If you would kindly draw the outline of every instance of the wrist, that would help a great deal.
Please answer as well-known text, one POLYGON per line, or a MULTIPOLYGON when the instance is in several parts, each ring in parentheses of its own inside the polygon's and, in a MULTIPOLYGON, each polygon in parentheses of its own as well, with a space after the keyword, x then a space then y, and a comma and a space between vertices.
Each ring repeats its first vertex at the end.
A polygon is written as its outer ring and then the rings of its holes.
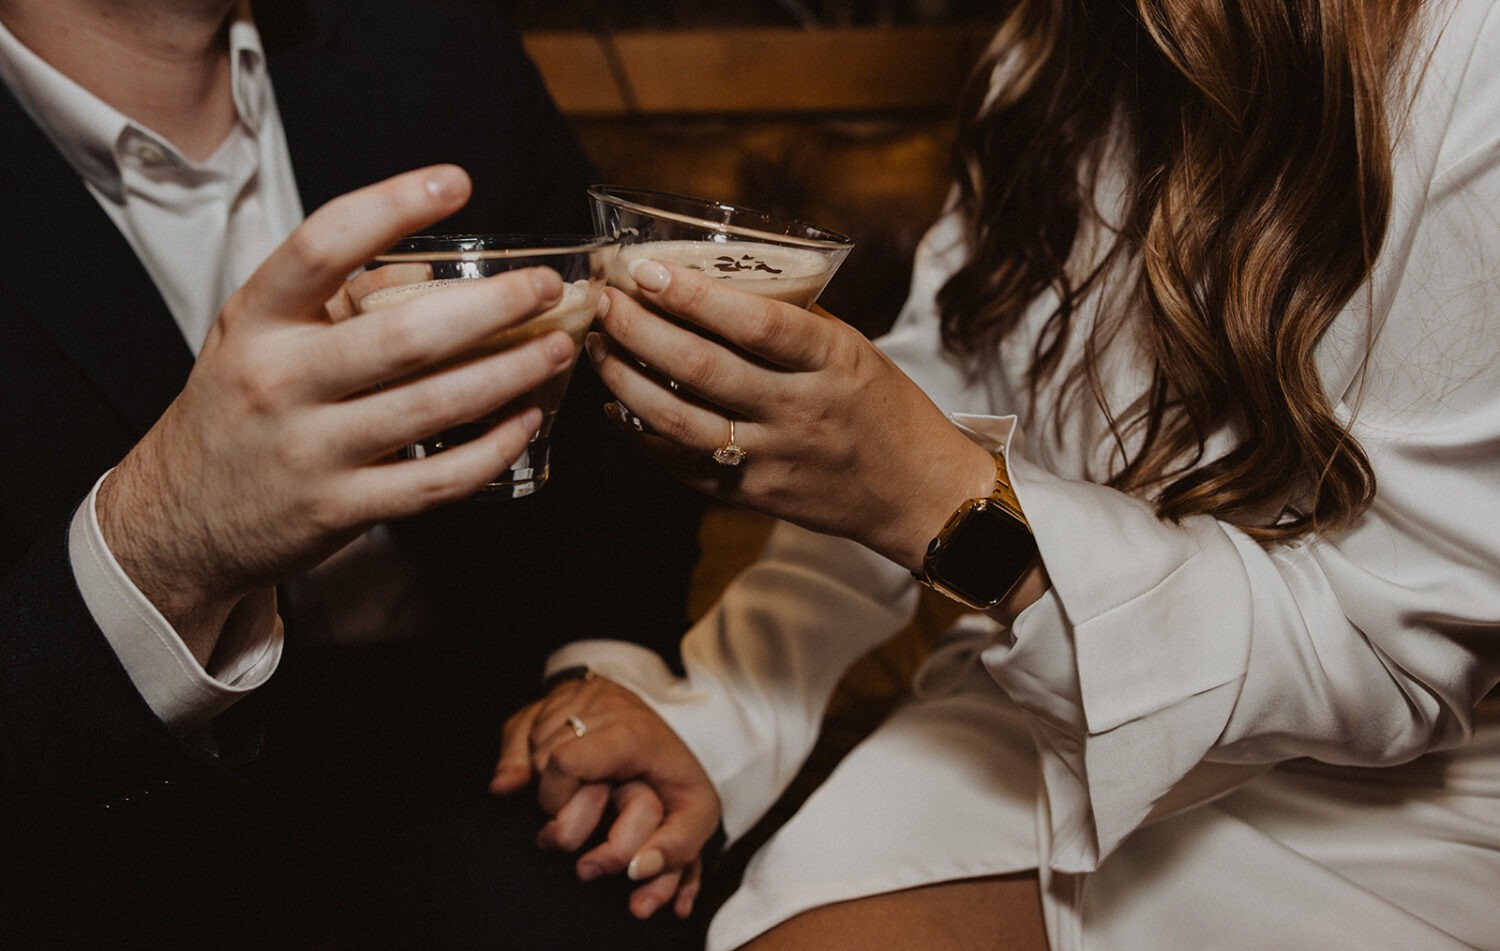
POLYGON ((95 511, 101 539, 126 579, 156 608, 201 665, 207 665, 216 645, 217 638, 239 598, 235 593, 214 594, 192 580, 195 573, 163 561, 164 554, 183 549, 186 544, 182 534, 153 532, 152 503, 131 490, 129 457, 103 479, 95 496, 95 511))
POLYGON ((914 493, 902 533, 899 553, 895 560, 909 571, 920 574, 931 539, 935 537, 957 509, 969 499, 989 496, 994 486, 996 473, 996 458, 986 450, 955 431, 961 441, 949 466, 933 467, 929 484, 922 492, 914 493))
MULTIPOLYGON (((988 495, 971 497, 960 504, 928 546, 920 570, 913 572, 919 581, 971 609, 1004 612, 1012 605, 1011 599, 1027 579, 1042 581, 1037 543, 1011 484, 1004 455, 993 456, 994 482, 988 495)), ((1028 600, 1018 594, 1018 609, 1037 597, 1033 593, 1028 600)))

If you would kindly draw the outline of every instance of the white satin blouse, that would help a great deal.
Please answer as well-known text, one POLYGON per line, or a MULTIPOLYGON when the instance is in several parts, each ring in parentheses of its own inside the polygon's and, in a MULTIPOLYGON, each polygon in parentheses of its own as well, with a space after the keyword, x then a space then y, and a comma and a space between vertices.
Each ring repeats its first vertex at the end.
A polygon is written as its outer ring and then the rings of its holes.
MULTIPOLYGON (((1022 376, 1031 341, 1024 336, 999 354, 999 370, 976 380, 940 347, 934 293, 964 254, 953 219, 939 221, 919 248, 911 299, 882 347, 979 441, 1003 451, 1054 587, 1007 629, 980 615, 963 618, 931 655, 905 704, 849 757, 759 855, 712 925, 710 948, 731 948, 810 906, 942 880, 1040 868, 1050 942, 1058 949, 1345 948, 1500 948, 1500 720, 1481 701, 1500 679, 1500 13, 1494 0, 1446 0, 1427 7, 1411 108, 1397 134, 1393 217, 1373 275, 1321 341, 1317 356, 1327 391, 1369 457, 1379 484, 1375 503, 1350 529, 1268 548, 1209 516, 1163 524, 1143 501, 1099 484, 1113 446, 1102 414, 1087 399, 1070 406, 1065 427, 1052 426, 1055 393, 1029 406, 1022 376)), ((684 641, 688 677, 678 680, 618 645, 575 645, 555 666, 582 658, 641 692, 699 754, 722 796, 729 835, 741 835, 774 801, 810 751, 828 695, 847 666, 908 622, 917 595, 910 574, 853 543, 784 526, 684 641)), ((1141 392, 1146 368, 1124 344, 1108 354, 1106 388, 1118 407, 1141 392)), ((1038 329, 1050 306, 1039 300, 1025 333, 1038 329)))

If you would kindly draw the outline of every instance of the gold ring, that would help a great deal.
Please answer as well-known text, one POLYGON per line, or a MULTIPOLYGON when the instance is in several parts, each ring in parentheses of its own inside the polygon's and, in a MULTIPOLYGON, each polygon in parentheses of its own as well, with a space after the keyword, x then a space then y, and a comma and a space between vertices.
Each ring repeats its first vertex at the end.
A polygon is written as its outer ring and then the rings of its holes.
POLYGON ((565 722, 575 735, 580 738, 586 734, 587 728, 583 721, 578 716, 569 716, 565 722))
POLYGON ((714 450, 712 456, 715 462, 721 465, 733 467, 739 466, 748 456, 748 452, 736 443, 735 434, 735 423, 733 419, 728 419, 728 437, 725 445, 714 450))

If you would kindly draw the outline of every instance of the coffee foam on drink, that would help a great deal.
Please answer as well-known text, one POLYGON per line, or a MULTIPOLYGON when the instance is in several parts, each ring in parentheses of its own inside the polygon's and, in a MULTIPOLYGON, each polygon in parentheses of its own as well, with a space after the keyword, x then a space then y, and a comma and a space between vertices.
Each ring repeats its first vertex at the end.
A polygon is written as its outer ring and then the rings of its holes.
MULTIPOLYGON (((564 284, 562 297, 553 307, 515 326, 499 331, 490 338, 491 346, 511 346, 553 330, 561 330, 568 333, 576 342, 580 340, 592 322, 594 309, 590 306, 587 282, 564 284)), ((378 289, 360 299, 356 305, 361 312, 372 312, 397 306, 405 302, 451 285, 470 282, 471 278, 448 278, 395 285, 378 289)))
POLYGON ((810 305, 827 281, 832 265, 828 256, 816 250, 788 247, 744 240, 722 241, 666 240, 623 246, 610 269, 610 283, 633 295, 639 289, 627 273, 630 262, 639 258, 651 258, 679 265, 731 283, 738 289, 804 306, 810 305))
POLYGON ((371 312, 396 306, 410 299, 421 296, 446 286, 465 282, 470 279, 460 278, 430 280, 384 287, 369 293, 355 303, 360 312, 371 312))

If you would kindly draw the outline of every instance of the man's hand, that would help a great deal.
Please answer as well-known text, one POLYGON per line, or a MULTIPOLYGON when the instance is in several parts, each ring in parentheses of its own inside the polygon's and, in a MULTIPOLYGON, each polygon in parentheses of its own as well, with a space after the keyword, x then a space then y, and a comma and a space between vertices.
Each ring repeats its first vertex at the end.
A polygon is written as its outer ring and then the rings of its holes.
POLYGON ((571 364, 575 348, 565 334, 550 334, 519 347, 424 376, 413 372, 465 351, 488 334, 540 312, 560 298, 562 281, 549 269, 518 271, 421 297, 399 307, 334 323, 324 309, 349 274, 400 237, 446 217, 468 201, 469 177, 455 166, 437 166, 404 174, 338 198, 311 215, 228 302, 213 326, 183 392, 99 489, 98 510, 104 538, 125 572, 182 636, 201 662, 207 659, 228 613, 244 594, 313 566, 368 526, 466 496, 520 455, 541 422, 537 409, 517 409, 485 436, 428 459, 397 462, 393 454, 401 445, 508 405, 571 364))
POLYGON ((717 828, 722 809, 711 781, 687 746, 655 712, 632 692, 602 677, 562 683, 544 700, 522 709, 505 724, 503 749, 490 790, 501 794, 519 791, 537 776, 539 801, 552 818, 537 836, 541 846, 575 852, 598 827, 612 798, 617 812, 606 841, 579 858, 576 868, 581 879, 588 880, 625 871, 630 879, 646 883, 632 893, 629 907, 636 916, 644 919, 669 902, 678 916, 687 917, 699 891, 702 848, 717 828))

